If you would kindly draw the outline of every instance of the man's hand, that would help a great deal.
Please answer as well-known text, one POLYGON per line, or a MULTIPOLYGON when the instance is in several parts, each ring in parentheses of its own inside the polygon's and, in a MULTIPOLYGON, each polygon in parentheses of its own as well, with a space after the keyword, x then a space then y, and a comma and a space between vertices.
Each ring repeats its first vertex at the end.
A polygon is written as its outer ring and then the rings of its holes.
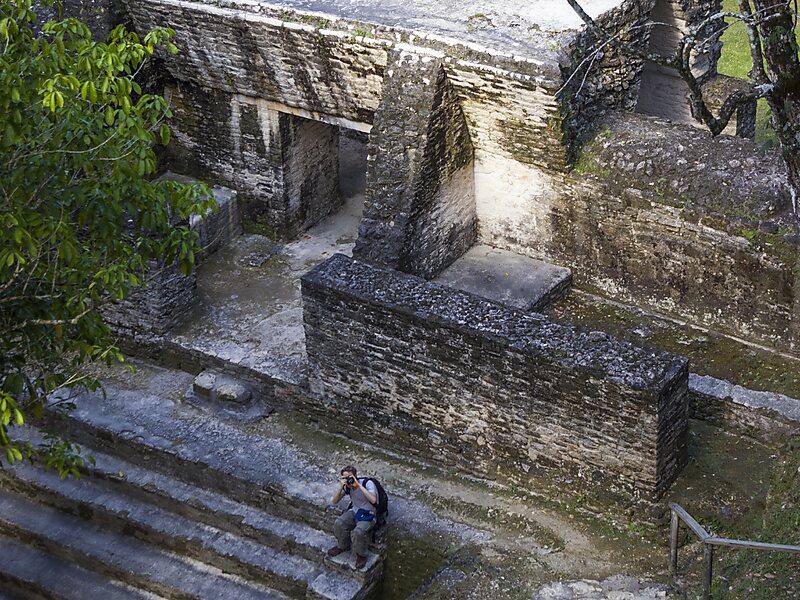
POLYGON ((341 499, 345 495, 345 491, 347 487, 347 475, 341 475, 339 479, 340 486, 337 489, 332 499, 332 504, 336 505, 341 499))

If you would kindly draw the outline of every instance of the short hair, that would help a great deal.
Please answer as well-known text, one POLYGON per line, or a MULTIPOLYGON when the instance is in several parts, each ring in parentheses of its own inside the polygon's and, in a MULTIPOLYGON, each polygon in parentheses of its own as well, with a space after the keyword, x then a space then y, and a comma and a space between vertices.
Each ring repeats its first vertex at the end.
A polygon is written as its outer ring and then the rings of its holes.
POLYGON ((350 465, 343 467, 340 472, 340 474, 343 474, 344 472, 348 472, 352 473, 353 476, 357 476, 357 471, 355 467, 351 465, 350 465))

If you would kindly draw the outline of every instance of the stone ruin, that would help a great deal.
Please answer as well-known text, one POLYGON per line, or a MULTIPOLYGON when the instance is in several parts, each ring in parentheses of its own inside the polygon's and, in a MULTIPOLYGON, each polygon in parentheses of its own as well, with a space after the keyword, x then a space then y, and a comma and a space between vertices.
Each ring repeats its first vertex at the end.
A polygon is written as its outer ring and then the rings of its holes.
MULTIPOLYGON (((673 76, 609 48, 585 61, 595 42, 565 3, 545 2, 521 8, 493 1, 490 16, 457 4, 320 1, 196 0, 125 1, 125 13, 138 32, 167 25, 177 31, 178 55, 159 57, 159 87, 174 109, 172 141, 162 160, 168 177, 196 177, 213 183, 221 210, 204 221, 193 219, 209 261, 241 280, 240 262, 260 265, 289 247, 291 282, 273 318, 238 326, 273 342, 233 340, 230 323, 206 332, 197 304, 211 302, 201 279, 155 265, 149 286, 107 313, 129 352, 199 375, 192 389, 206 402, 248 403, 252 394, 276 410, 292 411, 333 432, 359 431, 364 441, 478 476, 493 475, 524 484, 534 472, 619 496, 658 500, 686 463, 689 371, 686 359, 555 322, 543 311, 572 287, 797 355, 800 344, 799 237, 780 161, 752 143, 754 106, 741 110, 730 134, 715 140, 691 124, 673 76), (340 176, 340 150, 349 139, 366 146, 364 204, 355 210, 350 233, 315 254, 301 244, 348 206, 340 176)), ((169 508, 184 494, 198 498, 184 517, 195 520, 203 511, 237 512, 221 494, 268 512, 276 508, 253 489, 267 481, 276 497, 297 500, 312 513, 306 539, 287 546, 320 562, 323 514, 276 474, 237 457, 243 476, 202 446, 202 439, 241 443, 243 453, 270 453, 220 426, 203 433, 162 413, 140 414, 120 404, 127 423, 119 424, 101 407, 80 410, 67 428, 73 436, 110 455, 141 456, 152 468, 171 427, 185 435, 166 461, 189 483, 155 480, 169 508)), ((670 36, 643 26, 653 15, 682 25, 703 19, 718 4, 708 1, 586 1, 586 6, 609 29, 625 29, 628 43, 660 51, 670 36)), ((380 547, 366 575, 294 565, 308 580, 271 566, 245 564, 243 575, 273 572, 276 588, 294 597, 359 598, 368 595, 380 574, 380 547)), ((716 74, 718 46, 694 59, 708 86, 736 85, 716 74)), ((283 544, 265 521, 245 528, 268 547, 283 544)), ((200 540, 199 559, 216 556, 213 543, 200 540)))

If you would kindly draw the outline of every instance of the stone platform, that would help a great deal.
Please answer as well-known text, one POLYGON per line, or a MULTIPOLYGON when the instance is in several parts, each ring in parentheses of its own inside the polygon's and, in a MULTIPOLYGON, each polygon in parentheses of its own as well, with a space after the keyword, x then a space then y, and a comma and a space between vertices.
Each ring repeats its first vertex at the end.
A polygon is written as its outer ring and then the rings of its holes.
POLYGON ((572 275, 570 270, 511 252, 484 245, 475 245, 439 275, 436 282, 523 310, 534 311, 542 311, 555 302, 568 292, 571 285, 572 275))

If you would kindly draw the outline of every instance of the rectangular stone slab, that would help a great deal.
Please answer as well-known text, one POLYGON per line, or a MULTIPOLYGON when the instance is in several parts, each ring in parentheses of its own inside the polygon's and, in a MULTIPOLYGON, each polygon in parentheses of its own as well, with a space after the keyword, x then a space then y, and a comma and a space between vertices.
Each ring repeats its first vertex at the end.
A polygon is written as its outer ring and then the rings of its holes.
POLYGON ((476 245, 471 248, 438 276, 435 281, 439 283, 523 310, 540 311, 559 299, 569 290, 573 278, 570 270, 519 254, 485 245, 476 245))

